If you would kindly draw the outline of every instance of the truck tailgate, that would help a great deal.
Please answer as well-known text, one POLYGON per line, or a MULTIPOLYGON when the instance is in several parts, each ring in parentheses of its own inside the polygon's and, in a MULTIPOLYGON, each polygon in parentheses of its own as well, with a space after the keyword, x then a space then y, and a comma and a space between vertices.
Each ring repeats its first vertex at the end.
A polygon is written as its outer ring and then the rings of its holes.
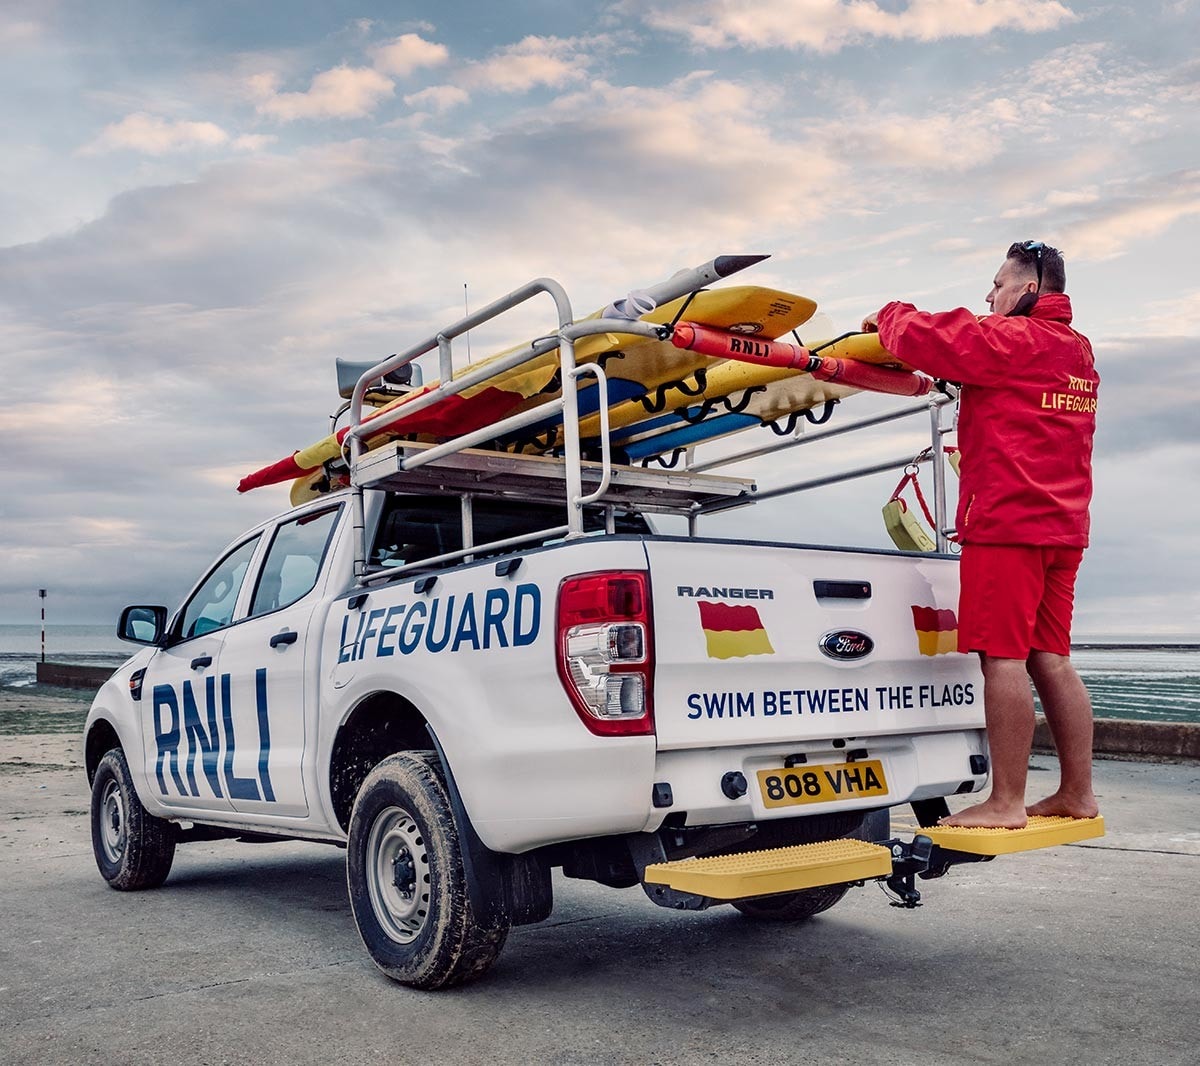
POLYGON ((655 717, 659 749, 665 749, 980 728, 983 724, 982 682, 977 657, 956 652, 957 561, 943 557, 754 544, 658 539, 647 543, 652 587, 655 652, 655 717))

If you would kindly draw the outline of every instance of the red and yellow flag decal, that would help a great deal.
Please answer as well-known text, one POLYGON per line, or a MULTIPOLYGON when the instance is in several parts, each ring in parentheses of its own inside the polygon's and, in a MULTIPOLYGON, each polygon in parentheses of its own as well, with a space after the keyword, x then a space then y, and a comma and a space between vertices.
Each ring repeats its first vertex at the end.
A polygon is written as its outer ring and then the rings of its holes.
POLYGON ((732 606, 720 603, 698 601, 701 623, 707 641, 707 654, 709 658, 725 659, 764 654, 775 654, 756 608, 752 606, 732 606))
POLYGON ((957 651, 957 619, 954 611, 913 605, 911 609, 918 638, 918 647, 921 655, 933 656, 957 651))

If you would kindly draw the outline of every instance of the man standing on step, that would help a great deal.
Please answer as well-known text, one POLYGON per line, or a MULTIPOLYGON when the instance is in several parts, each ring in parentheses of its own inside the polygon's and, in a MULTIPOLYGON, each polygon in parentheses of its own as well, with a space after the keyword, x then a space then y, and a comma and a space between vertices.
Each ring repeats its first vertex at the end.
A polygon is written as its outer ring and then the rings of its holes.
POLYGON ((958 651, 980 653, 992 775, 990 798, 942 821, 955 826, 1022 828, 1028 815, 1096 816, 1098 808, 1092 785, 1092 714, 1090 698, 1069 657, 1075 578, 1088 537, 1092 482, 1091 459, 1099 381, 1089 340, 1070 328, 1072 313, 1061 252, 1037 240, 1012 244, 986 298, 992 313, 978 317, 965 309, 927 314, 906 303, 892 302, 863 321, 864 330, 877 331, 885 348, 911 367, 961 385, 958 436, 962 459, 956 531, 962 545, 958 651), (1055 794, 1026 809, 1025 789, 1035 721, 1030 677, 1041 700, 1060 760, 1061 782, 1055 794))

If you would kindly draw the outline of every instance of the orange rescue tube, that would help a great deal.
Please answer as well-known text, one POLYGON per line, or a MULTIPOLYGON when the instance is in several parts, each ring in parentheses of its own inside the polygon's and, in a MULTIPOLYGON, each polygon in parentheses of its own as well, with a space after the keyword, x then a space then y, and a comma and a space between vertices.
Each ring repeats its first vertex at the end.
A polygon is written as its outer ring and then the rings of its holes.
POLYGON ((804 347, 780 341, 768 341, 682 321, 673 328, 672 343, 679 347, 717 358, 732 359, 748 363, 805 371, 818 379, 875 392, 906 396, 920 396, 928 393, 934 387, 931 379, 906 371, 871 364, 816 355, 804 347))

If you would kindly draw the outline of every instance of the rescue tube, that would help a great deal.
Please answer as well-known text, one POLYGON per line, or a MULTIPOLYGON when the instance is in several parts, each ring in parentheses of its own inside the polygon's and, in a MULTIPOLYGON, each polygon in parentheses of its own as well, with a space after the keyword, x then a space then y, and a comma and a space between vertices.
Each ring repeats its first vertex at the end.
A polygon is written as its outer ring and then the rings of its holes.
MULTIPOLYGON (((532 408, 560 394, 558 352, 551 352, 462 391, 391 425, 367 441, 368 449, 410 433, 440 441, 471 432, 515 413, 532 408)), ((667 303, 639 317, 646 323, 668 324, 685 311, 690 321, 749 337, 773 339, 805 323, 816 310, 815 302, 802 296, 757 286, 732 286, 699 292, 667 303)), ((685 378, 712 359, 700 353, 683 350, 666 341, 610 333, 581 339, 575 346, 577 363, 601 362, 608 378, 610 404, 648 395, 685 378)), ((306 478, 340 455, 347 427, 242 479, 237 488, 241 492, 283 481, 306 478)), ((437 388, 437 380, 382 407, 365 420, 377 418, 437 388)), ((590 384, 578 392, 581 412, 597 411, 598 387, 590 384)), ((546 432, 557 439, 559 420, 531 428, 530 436, 546 432)), ((517 349, 512 348, 462 371, 477 370, 517 349)), ((602 317, 599 310, 588 318, 602 317)))

